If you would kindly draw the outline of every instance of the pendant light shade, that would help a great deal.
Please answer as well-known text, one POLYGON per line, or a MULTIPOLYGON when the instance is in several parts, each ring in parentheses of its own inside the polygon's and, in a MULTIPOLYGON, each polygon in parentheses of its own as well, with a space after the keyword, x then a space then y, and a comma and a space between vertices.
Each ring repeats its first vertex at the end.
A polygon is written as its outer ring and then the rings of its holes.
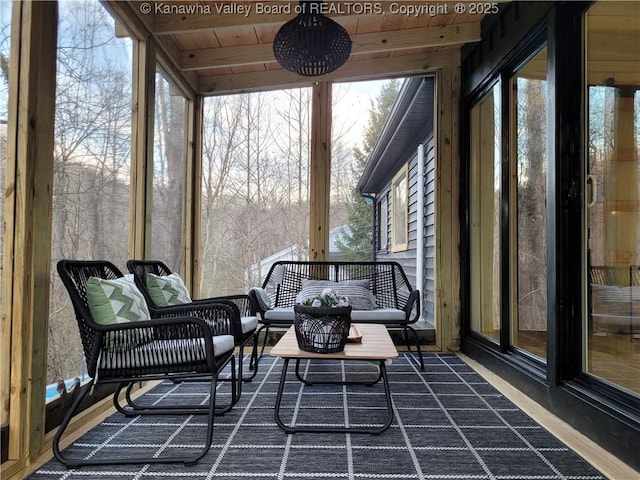
POLYGON ((295 18, 284 24, 275 36, 273 47, 275 57, 279 64, 287 70, 307 77, 323 75, 331 72, 342 66, 350 56, 352 43, 346 30, 340 25, 331 19, 320 13, 322 2, 308 2, 300 1, 300 13, 295 18))

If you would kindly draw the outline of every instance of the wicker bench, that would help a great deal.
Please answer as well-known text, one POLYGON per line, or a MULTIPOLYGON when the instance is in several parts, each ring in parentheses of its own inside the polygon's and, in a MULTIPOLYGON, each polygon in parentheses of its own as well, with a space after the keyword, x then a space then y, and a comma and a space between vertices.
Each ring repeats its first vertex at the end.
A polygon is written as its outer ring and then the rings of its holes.
POLYGON ((261 289, 252 289, 249 294, 256 299, 261 326, 259 330, 264 330, 263 350, 270 327, 288 327, 292 325, 295 317, 293 307, 300 300, 298 296, 305 286, 314 280, 316 285, 321 285, 323 281, 332 282, 327 284, 338 291, 346 285, 365 284, 374 297, 375 303, 371 309, 362 310, 354 308, 351 315, 352 322, 384 324, 388 329, 400 329, 408 348, 411 352, 411 338, 416 348, 421 369, 425 369, 417 335, 412 325, 420 318, 420 293, 411 286, 400 264, 396 262, 324 262, 302 261, 280 261, 273 264, 266 276, 261 289))

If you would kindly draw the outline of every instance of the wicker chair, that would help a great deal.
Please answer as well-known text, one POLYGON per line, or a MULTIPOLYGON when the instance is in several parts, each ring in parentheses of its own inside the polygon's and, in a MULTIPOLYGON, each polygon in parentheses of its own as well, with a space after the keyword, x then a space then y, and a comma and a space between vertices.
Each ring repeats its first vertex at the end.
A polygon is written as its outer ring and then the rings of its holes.
MULTIPOLYGON (((242 381, 251 381, 257 373, 257 338, 256 331, 258 324, 256 313, 257 307, 253 298, 243 294, 231 295, 192 300, 194 305, 205 304, 212 302, 219 302, 227 304, 234 309, 237 323, 235 341, 239 351, 238 358, 238 396, 242 392, 242 381), (244 350, 249 340, 253 340, 253 346, 249 364, 250 376, 244 377, 243 370, 244 350)), ((147 287, 146 277, 149 273, 159 276, 165 276, 173 273, 164 262, 153 260, 137 260, 129 259, 127 263, 127 268, 134 276, 137 285, 144 295, 150 309, 154 311, 161 311, 167 307, 157 305, 152 298, 147 287)))
POLYGON ((114 279, 124 276, 114 265, 106 261, 87 261, 61 260, 57 266, 57 270, 70 296, 74 308, 89 376, 93 380, 83 385, 57 431, 53 441, 53 453, 58 460, 68 467, 87 465, 111 465, 157 463, 195 463, 208 452, 213 438, 214 415, 219 411, 226 411, 237 401, 235 389, 236 381, 232 382, 231 405, 216 409, 216 389, 221 371, 229 364, 231 368, 231 376, 235 376, 235 363, 232 319, 235 312, 228 305, 220 304, 195 308, 173 307, 152 315, 152 319, 106 325, 95 322, 87 298, 87 283, 90 277, 114 279), (60 441, 73 415, 85 396, 98 384, 118 384, 112 399, 116 409, 127 416, 144 415, 208 415, 204 446, 196 454, 145 458, 130 455, 124 450, 121 457, 73 459, 63 455, 60 449, 60 441), (135 382, 170 379, 175 380, 198 378, 211 381, 209 405, 185 405, 139 406, 131 399, 130 391, 135 382), (122 389, 126 390, 126 406, 121 405, 118 397, 122 389))

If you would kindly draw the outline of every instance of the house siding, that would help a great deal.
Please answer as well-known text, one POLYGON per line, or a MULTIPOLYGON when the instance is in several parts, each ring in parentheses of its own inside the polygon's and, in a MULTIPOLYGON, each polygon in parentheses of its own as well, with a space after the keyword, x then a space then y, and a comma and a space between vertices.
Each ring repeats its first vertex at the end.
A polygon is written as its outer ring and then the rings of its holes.
MULTIPOLYGON (((383 261, 396 261, 402 266, 411 284, 421 290, 421 299, 423 318, 431 323, 435 320, 435 179, 435 151, 433 138, 431 134, 423 143, 425 147, 424 170, 424 175, 422 179, 424 183, 424 223, 424 240, 423 285, 416 285, 416 276, 417 240, 418 200, 417 196, 418 188, 418 162, 417 147, 408 162, 408 249, 398 252, 391 252, 390 248, 376 251, 376 260, 383 261)), ((376 225, 376 234, 381 228, 386 229, 388 239, 390 234, 390 209, 389 207, 386 221, 376 225)), ((391 181, 379 195, 379 198, 385 197, 390 200, 391 181)), ((401 169, 406 164, 402 163, 401 169)))
POLYGON ((424 192, 424 241, 423 245, 424 249, 423 253, 424 257, 423 268, 422 306, 423 318, 432 324, 435 324, 435 291, 436 269, 435 254, 436 250, 435 245, 436 226, 435 209, 435 149, 433 136, 425 143, 424 192))

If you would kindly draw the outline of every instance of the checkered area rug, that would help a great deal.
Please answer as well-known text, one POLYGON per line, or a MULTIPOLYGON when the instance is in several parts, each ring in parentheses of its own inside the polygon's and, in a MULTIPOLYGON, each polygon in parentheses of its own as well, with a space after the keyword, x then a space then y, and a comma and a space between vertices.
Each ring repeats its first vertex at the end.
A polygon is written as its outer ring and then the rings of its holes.
MULTIPOLYGON (((67 470, 56 461, 49 462, 28 478, 37 480, 105 478, 116 479, 281 479, 285 480, 332 479, 344 480, 367 479, 567 479, 586 480, 605 479, 600 473, 526 415, 454 354, 427 354, 425 371, 421 372, 410 357, 402 356, 387 367, 393 401, 394 420, 390 428, 381 434, 307 433, 285 434, 274 421, 274 405, 283 361, 265 355, 260 362, 259 373, 253 381, 244 385, 241 400, 229 413, 216 418, 213 444, 207 455, 195 465, 151 465, 88 467, 67 470)), ((204 417, 126 417, 116 413, 65 450, 68 455, 99 458, 116 454, 131 456, 200 448, 204 437, 204 417)), ((281 408, 283 421, 311 425, 382 425, 386 417, 386 404, 382 386, 302 386, 291 372, 287 379, 281 408)), ((315 361, 301 363, 301 370, 314 380, 324 376, 352 380, 375 379, 378 370, 376 365, 366 362, 315 361)), ((157 404, 168 400, 199 403, 208 402, 208 386, 204 383, 173 384, 166 381, 144 396, 145 401, 157 404)), ((217 396, 220 403, 228 398, 229 382, 222 382, 217 396)))

